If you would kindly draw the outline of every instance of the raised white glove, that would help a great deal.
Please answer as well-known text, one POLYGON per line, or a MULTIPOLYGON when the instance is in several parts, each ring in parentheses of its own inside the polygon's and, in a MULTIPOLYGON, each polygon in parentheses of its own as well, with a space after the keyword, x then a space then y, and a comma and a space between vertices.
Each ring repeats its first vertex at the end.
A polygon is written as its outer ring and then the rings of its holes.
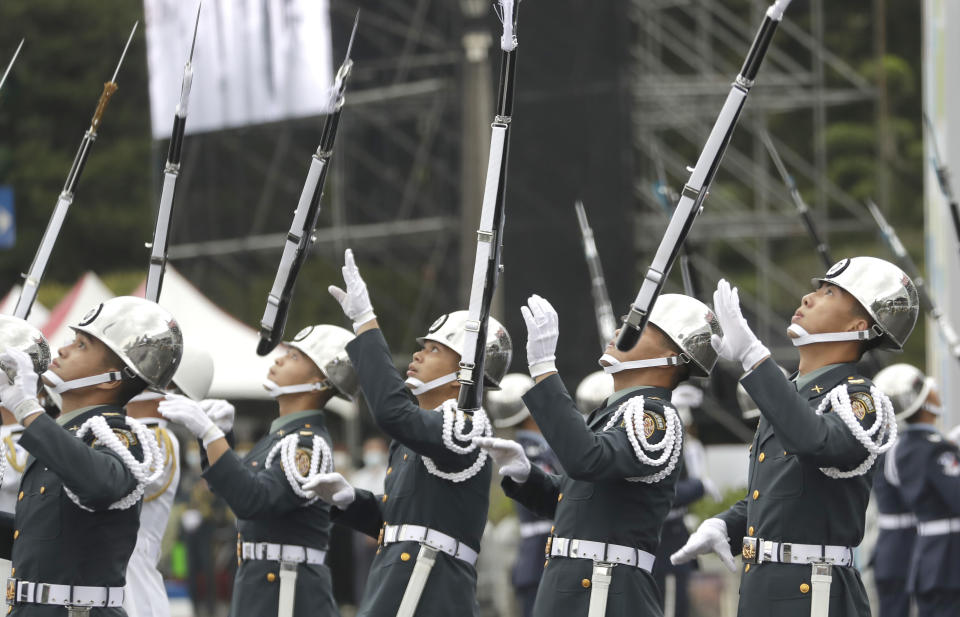
POLYGON ((328 291, 339 303, 346 316, 352 320, 354 331, 358 330, 360 326, 376 317, 369 296, 366 285, 361 276, 355 262, 352 250, 348 248, 345 252, 344 260, 346 265, 341 269, 347 291, 333 285, 328 286, 328 291))
POLYGON ((13 347, 8 347, 0 357, 0 363, 16 368, 16 377, 12 384, 5 374, 3 381, 4 385, 0 386, 0 404, 14 414, 18 423, 22 424, 26 418, 37 413, 42 413, 43 409, 37 399, 38 384, 39 378, 34 369, 33 362, 28 353, 13 347))
POLYGON ((230 431, 234 425, 235 415, 235 406, 223 399, 206 399, 199 402, 200 406, 209 418, 225 433, 230 431))
POLYGON ((546 299, 534 294, 529 299, 527 305, 520 308, 525 322, 528 335, 526 347, 529 370, 533 378, 548 373, 556 371, 555 360, 555 353, 559 336, 558 315, 556 311, 546 299))
POLYGON ((356 495, 354 487, 339 473, 333 472, 313 475, 303 484, 304 492, 312 498, 318 497, 324 502, 342 509, 350 505, 355 499, 356 495))
POLYGON ((671 555, 670 560, 675 566, 690 561, 699 555, 715 552, 726 567, 732 571, 737 571, 733 556, 730 550, 725 521, 718 518, 709 518, 704 521, 693 534, 691 534, 686 543, 681 549, 671 555))
POLYGON ((712 335, 711 344, 721 358, 731 361, 740 361, 744 371, 749 371, 758 363, 770 355, 769 350, 763 345, 750 328, 741 312, 737 288, 731 288, 727 280, 721 279, 714 294, 714 310, 723 332, 723 336, 712 335))
POLYGON ((522 445, 515 441, 490 437, 476 437, 472 441, 489 454, 496 464, 500 475, 509 477, 520 485, 528 479, 531 468, 531 463, 525 454, 522 445))
POLYGON ((204 448, 217 439, 224 437, 224 433, 204 411, 200 404, 185 396, 174 394, 168 394, 166 398, 159 403, 158 410, 165 419, 183 426, 202 441, 204 448))

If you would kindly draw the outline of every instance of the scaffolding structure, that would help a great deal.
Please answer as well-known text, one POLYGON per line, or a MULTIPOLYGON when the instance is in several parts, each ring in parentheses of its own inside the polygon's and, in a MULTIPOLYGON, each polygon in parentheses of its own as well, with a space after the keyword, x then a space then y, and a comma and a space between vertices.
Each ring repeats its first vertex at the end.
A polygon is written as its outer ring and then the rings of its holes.
MULTIPOLYGON (((743 281, 755 276, 754 291, 740 290, 746 311, 752 315, 758 335, 770 344, 775 356, 790 349, 785 333, 788 317, 798 298, 809 290, 809 279, 799 279, 778 264, 777 243, 807 234, 760 138, 767 127, 788 168, 807 197, 822 233, 856 230, 863 206, 827 178, 826 120, 831 107, 873 100, 876 91, 870 83, 824 46, 824 0, 813 0, 807 4, 791 6, 776 35, 704 207, 689 237, 696 248, 692 260, 702 279, 707 302, 715 280, 726 275, 717 268, 719 251, 748 265, 743 281), (807 123, 812 140, 807 144, 786 144, 776 138, 776 120, 807 123)), ((698 155, 761 20, 767 3, 745 0, 631 0, 630 17, 635 33, 632 49, 633 128, 636 168, 638 268, 647 267, 666 222, 663 183, 679 191, 698 155)))

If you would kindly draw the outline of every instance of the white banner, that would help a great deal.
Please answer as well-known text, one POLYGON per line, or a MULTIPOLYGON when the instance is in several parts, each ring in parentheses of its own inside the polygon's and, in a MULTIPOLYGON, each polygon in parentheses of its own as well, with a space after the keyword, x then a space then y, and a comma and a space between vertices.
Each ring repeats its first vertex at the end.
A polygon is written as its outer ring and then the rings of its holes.
MULTIPOLYGON (((193 61, 194 77, 186 126, 188 134, 314 115, 325 113, 333 74, 328 0, 204 0, 193 61)), ((180 92, 184 66, 189 54, 199 0, 144 0, 153 137, 159 139, 169 137, 180 92)))
MULTIPOLYGON (((933 123, 942 161, 951 173, 951 181, 955 194, 960 195, 960 105, 960 62, 960 3, 950 0, 924 0, 923 72, 924 110, 933 123)), ((958 241, 947 203, 943 197, 931 161, 933 150, 931 136, 925 129, 925 165, 924 172, 926 259, 927 276, 931 284, 934 297, 955 328, 960 327, 960 259, 958 241)), ((940 386, 944 415, 941 421, 941 429, 948 430, 960 422, 960 366, 945 345, 934 322, 927 319, 927 372, 936 376, 940 386)))

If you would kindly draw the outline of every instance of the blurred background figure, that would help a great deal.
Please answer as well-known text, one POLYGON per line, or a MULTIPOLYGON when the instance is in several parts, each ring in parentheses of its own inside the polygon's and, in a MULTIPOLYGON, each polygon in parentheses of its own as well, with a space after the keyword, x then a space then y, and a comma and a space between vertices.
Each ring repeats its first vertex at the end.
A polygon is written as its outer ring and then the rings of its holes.
MULTIPOLYGON (((387 467, 388 449, 386 441, 380 436, 367 438, 363 443, 362 456, 362 466, 347 477, 351 484, 356 488, 367 490, 375 494, 383 494, 387 467)), ((343 527, 339 535, 349 535, 352 541, 353 603, 358 606, 377 547, 376 539, 351 529, 343 527)))

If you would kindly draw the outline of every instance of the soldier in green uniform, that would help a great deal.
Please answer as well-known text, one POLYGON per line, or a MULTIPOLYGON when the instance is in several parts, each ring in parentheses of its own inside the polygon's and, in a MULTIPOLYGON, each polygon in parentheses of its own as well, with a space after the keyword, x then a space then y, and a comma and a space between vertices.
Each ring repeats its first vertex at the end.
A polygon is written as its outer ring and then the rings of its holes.
MULTIPOLYGON (((359 376, 360 385, 377 425, 392 438, 384 495, 354 489, 338 474, 320 474, 307 485, 317 494, 334 505, 334 520, 378 539, 381 546, 373 562, 357 616, 363 617, 431 617, 478 616, 475 565, 488 512, 491 467, 487 455, 471 442, 471 437, 492 432, 484 410, 469 418, 455 408, 460 385, 456 380, 465 332, 466 310, 441 316, 418 341, 423 348, 415 353, 406 373, 406 382, 397 370, 376 318, 364 283, 348 249, 343 272, 347 290, 331 286, 330 291, 340 303, 359 336, 346 347, 359 376)), ((496 388, 506 372, 511 358, 511 342, 505 329, 491 317, 488 328, 484 382, 487 388, 496 388)))
POLYGON ((651 573, 662 525, 671 508, 680 471, 683 428, 677 412, 670 404, 672 389, 691 375, 708 376, 718 357, 710 344, 711 336, 722 333, 713 312, 701 302, 683 295, 665 294, 658 299, 642 337, 632 350, 622 353, 611 340, 600 359, 601 366, 614 377, 614 393, 584 420, 555 369, 555 351, 559 334, 557 313, 547 301, 534 295, 522 310, 528 331, 527 354, 530 373, 538 383, 522 398, 564 468, 561 475, 550 474, 530 464, 519 443, 502 439, 475 439, 497 462, 505 493, 537 514, 555 519, 546 547, 547 562, 534 605, 534 617, 572 616, 587 617, 640 615, 662 616, 657 586, 651 573))
POLYGON ((278 403, 279 416, 272 424, 269 432, 242 458, 231 449, 221 430, 200 404, 184 397, 164 400, 158 408, 165 418, 182 424, 202 440, 210 463, 203 475, 212 490, 225 499, 237 517, 238 538, 237 543, 238 567, 235 578, 230 613, 232 617, 326 617, 340 615, 333 597, 331 573, 325 562, 330 533, 330 506, 306 494, 302 485, 309 475, 333 470, 330 434, 325 425, 324 408, 336 394, 353 400, 357 392, 356 375, 343 347, 355 337, 345 329, 327 324, 307 327, 286 344, 286 355, 279 357, 269 371, 265 386, 278 403))
POLYGON ((125 415, 123 405, 146 387, 165 388, 180 362, 183 340, 177 323, 166 310, 142 298, 118 297, 96 306, 74 328, 76 340, 61 349, 43 379, 62 396, 62 415, 55 421, 44 413, 36 398, 38 376, 28 355, 9 347, 0 361, 17 369, 13 383, 0 388, 0 400, 25 428, 20 444, 31 454, 21 481, 12 533, 12 570, 7 585, 8 614, 38 616, 123 616, 124 573, 136 542, 142 493, 163 463, 152 431, 125 415))
POLYGON ((746 373, 740 381, 760 410, 761 418, 750 451, 748 494, 728 511, 703 522, 684 547, 671 557, 676 564, 713 550, 733 569, 731 547, 744 558, 738 614, 742 616, 773 615, 780 617, 869 617, 870 609, 859 573, 853 566, 853 550, 862 540, 875 459, 889 448, 896 437, 896 423, 891 401, 860 374, 856 364, 864 351, 875 346, 900 350, 911 332, 918 316, 918 296, 912 281, 895 265, 872 257, 857 257, 839 262, 822 277, 813 280, 815 291, 804 296, 787 332, 800 353, 799 371, 792 381, 784 378, 764 345, 753 334, 741 314, 737 291, 721 280, 713 299, 725 336, 713 340, 722 358, 739 362, 746 373))

